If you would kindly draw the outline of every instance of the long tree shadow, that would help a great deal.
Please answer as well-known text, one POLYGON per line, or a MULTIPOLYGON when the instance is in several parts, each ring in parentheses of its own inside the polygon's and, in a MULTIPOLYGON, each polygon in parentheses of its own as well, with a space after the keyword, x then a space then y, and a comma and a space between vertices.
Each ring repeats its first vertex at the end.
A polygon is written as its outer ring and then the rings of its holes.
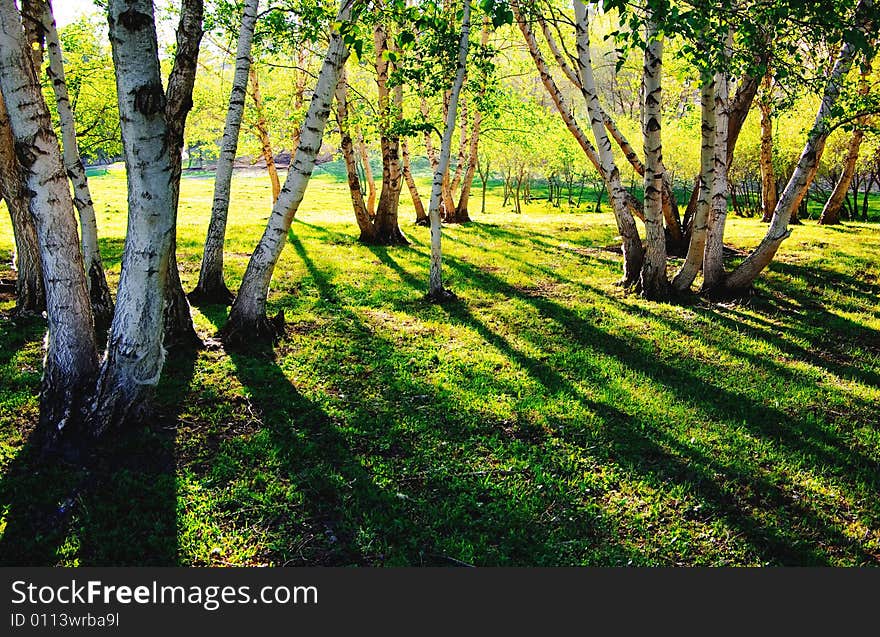
POLYGON ((106 434, 80 463, 73 465, 61 462, 48 463, 27 442, 0 480, 0 502, 5 502, 5 528, 0 539, 0 565, 50 566, 59 564, 116 566, 135 565, 177 565, 177 500, 174 443, 175 410, 189 386, 197 354, 196 350, 182 350, 169 356, 159 393, 156 418, 147 423, 106 434))
MULTIPOLYGON (((655 359, 635 343, 624 342, 596 328, 566 308, 539 295, 526 294, 502 280, 466 263, 447 257, 446 264, 483 289, 488 289, 524 301, 565 328, 572 340, 617 360, 671 390, 678 399, 687 401, 717 420, 743 422, 749 429, 781 445, 792 458, 806 458, 811 465, 828 469, 838 480, 847 480, 859 493, 871 493, 880 488, 874 459, 862 455, 816 425, 803 422, 792 428, 785 414, 710 384, 693 374, 655 359)), ((592 410, 605 416, 608 432, 614 432, 615 460, 663 481, 671 479, 688 485, 709 502, 733 526, 746 535, 766 559, 794 563, 824 563, 830 557, 803 545, 794 535, 770 528, 747 512, 746 502, 741 508, 729 493, 735 484, 759 494, 766 511, 772 511, 775 504, 786 503, 782 520, 792 526, 806 525, 809 535, 856 554, 861 561, 876 560, 813 510, 800 505, 781 489, 760 476, 733 465, 728 465, 680 447, 673 455, 660 449, 675 442, 657 434, 650 440, 637 432, 638 412, 622 415, 618 409, 587 400, 592 410), (654 458, 659 454, 666 459, 659 467, 654 458)), ((521 365, 550 391, 576 391, 559 373, 543 362, 536 361, 515 350, 469 311, 464 303, 449 305, 448 312, 452 318, 474 329, 487 341, 521 365)), ((398 266, 402 278, 412 284, 415 279, 398 266)), ((580 375, 589 380, 591 370, 583 369, 580 375)), ((379 258, 390 259, 386 253, 379 258)))

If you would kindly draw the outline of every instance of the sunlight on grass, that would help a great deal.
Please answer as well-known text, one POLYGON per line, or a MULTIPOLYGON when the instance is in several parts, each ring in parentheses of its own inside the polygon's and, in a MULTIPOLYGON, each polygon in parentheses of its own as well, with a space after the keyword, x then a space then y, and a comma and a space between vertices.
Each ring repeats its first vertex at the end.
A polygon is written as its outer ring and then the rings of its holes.
MULTIPOLYGON (((149 430, 125 432, 103 442, 111 457, 94 477, 81 476, 73 469, 37 467, 25 441, 36 416, 42 326, 0 320, 0 496, 4 513, 0 555, 5 564, 298 564, 445 565, 462 562, 484 565, 873 564, 880 562, 880 434, 877 423, 880 388, 879 231, 875 224, 849 223, 839 228, 798 225, 749 303, 669 305, 644 302, 615 288, 621 257, 608 249, 617 235, 610 213, 580 213, 534 201, 519 216, 501 208, 500 188, 490 188, 486 215, 479 215, 479 192, 472 203, 473 224, 444 227, 444 277, 461 300, 444 306, 427 304, 428 229, 412 226, 413 209, 404 193, 400 216, 410 247, 361 247, 338 165, 320 166, 290 233, 270 291, 269 312, 285 311, 289 327, 274 351, 227 352, 214 340, 197 353, 171 352, 158 395, 160 414, 149 430)), ((227 281, 236 288, 270 211, 269 181, 259 173, 234 179, 227 244, 227 281)), ((182 180, 178 254, 185 289, 195 284, 211 204, 212 180, 200 177, 182 180)), ((125 174, 115 169, 92 178, 102 245, 111 285, 117 282, 125 227, 125 174)), ((727 242, 746 249, 761 240, 767 225, 733 217, 727 242)), ((212 337, 227 315, 223 307, 193 308, 195 325, 203 337, 212 337)), ((8 255, 13 245, 8 220, 0 223, 0 253, 8 255)))

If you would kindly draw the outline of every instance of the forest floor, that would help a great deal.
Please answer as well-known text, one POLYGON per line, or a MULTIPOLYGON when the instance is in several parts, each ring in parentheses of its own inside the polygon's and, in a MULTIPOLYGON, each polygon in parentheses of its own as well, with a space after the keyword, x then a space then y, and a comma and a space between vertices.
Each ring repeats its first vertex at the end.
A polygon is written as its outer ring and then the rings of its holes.
MULTIPOLYGON (((43 323, 10 320, 11 298, 0 299, 0 564, 46 565, 879 565, 880 554, 880 225, 853 223, 835 227, 797 226, 748 302, 719 305, 698 300, 685 304, 648 303, 613 286, 620 273, 620 256, 606 249, 616 237, 610 214, 572 213, 536 201, 521 216, 501 211, 497 188, 490 193, 488 211, 469 225, 444 227, 445 278, 459 300, 439 306, 426 303, 428 231, 412 225, 407 197, 401 213, 409 247, 381 248, 360 246, 342 181, 319 170, 278 265, 269 300, 270 314, 284 309, 289 326, 274 350, 227 351, 213 337, 228 311, 222 307, 193 308, 195 324, 208 345, 200 351, 171 351, 158 392, 159 415, 147 425, 115 433, 104 440, 91 466, 37 465, 27 441, 37 416, 43 323)), ((226 260, 229 286, 235 289, 270 210, 267 180, 241 176, 234 182, 226 260)), ((209 179, 183 180, 178 243, 182 277, 188 290, 195 283, 212 194, 209 179)), ((113 172, 92 179, 104 256, 112 286, 118 279, 125 224, 125 181, 113 172)), ((726 239, 741 249, 755 245, 767 227, 755 219, 733 218, 726 239)), ((5 212, 0 223, 0 254, 7 263, 13 244, 5 212)))

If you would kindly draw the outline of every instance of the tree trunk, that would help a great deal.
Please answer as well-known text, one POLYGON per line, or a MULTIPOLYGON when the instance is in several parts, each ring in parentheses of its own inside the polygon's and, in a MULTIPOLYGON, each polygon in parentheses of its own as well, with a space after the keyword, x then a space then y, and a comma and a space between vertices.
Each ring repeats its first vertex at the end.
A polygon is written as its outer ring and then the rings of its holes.
POLYGON ((642 296, 652 300, 666 299, 669 285, 666 270, 666 253, 662 199, 664 173, 662 155, 661 126, 662 117, 661 90, 663 45, 653 13, 650 13, 646 27, 646 43, 644 56, 642 125, 645 151, 644 210, 646 233, 646 245, 644 261, 641 270, 639 286, 642 296))
MULTIPOLYGON (((729 192, 727 153, 727 143, 729 116, 729 76, 725 70, 716 74, 715 83, 715 138, 714 163, 711 187, 711 200, 704 252, 703 265, 703 291, 712 291, 724 278, 723 241, 726 222, 729 192)), ((733 34, 729 32, 726 46, 729 53, 733 34)))
POLYGON ((410 159, 407 140, 405 138, 401 140, 403 175, 409 190, 416 215, 415 223, 418 225, 428 225, 428 218, 415 181, 411 171, 410 159))
POLYGON ((429 210, 431 241, 431 251, 428 298, 436 302, 440 302, 453 296, 451 292, 443 287, 442 272, 441 232, 440 208, 443 197, 444 176, 448 173, 452 135, 454 131, 458 101, 464 81, 469 43, 470 20, 471 10, 470 0, 463 0, 463 9, 458 52, 456 75, 450 92, 438 163, 434 172, 429 210))
POLYGON ((340 147, 346 167, 349 189, 356 220, 361 233, 359 241, 369 244, 373 242, 374 225, 366 207, 357 170, 357 160, 354 147, 348 125, 348 88, 345 68, 344 64, 340 71, 340 75, 336 90, 337 112, 337 119, 340 135, 340 147))
POLYGON ((262 97, 260 92, 258 76, 255 65, 252 63, 249 69, 249 75, 251 87, 251 97, 254 102, 256 115, 256 133, 261 145, 261 153, 265 162, 271 185, 273 206, 278 197, 280 192, 280 182, 274 159, 274 153, 269 135, 268 124, 265 117, 262 97))
MULTIPOLYGON (((644 251, 633 216, 629 212, 627 198, 628 193, 621 182, 619 170, 615 162, 611 144, 602 119, 591 59, 588 14, 585 6, 581 0, 575 0, 574 4, 576 24, 576 31, 579 75, 582 79, 581 91, 586 102, 600 162, 599 171, 609 192, 612 207, 622 241, 622 250, 624 258, 624 274, 620 284, 628 287, 636 284, 644 263, 644 251)), ((662 216, 660 230, 662 235, 662 216)))
POLYGON ((373 242, 382 245, 405 245, 409 243, 398 226, 399 199, 403 181, 400 158, 400 138, 394 127, 402 113, 402 88, 399 84, 393 91, 393 97, 388 87, 388 77, 392 69, 386 53, 389 49, 387 30, 380 20, 374 30, 374 44, 376 55, 375 67, 377 78, 379 117, 380 146, 382 158, 382 183, 374 221, 373 242))
POLYGON ((689 247, 685 260, 672 282, 674 290, 682 292, 689 289, 702 266, 710 204, 710 191, 714 173, 716 120, 715 119, 715 80, 708 72, 702 81, 701 92, 701 166, 697 191, 699 195, 691 229, 689 247))
POLYGON ((16 156, 21 170, 21 181, 29 201, 29 208, 37 233, 44 278, 48 323, 48 332, 40 404, 40 420, 37 438, 39 447, 51 447, 64 432, 65 437, 83 437, 85 408, 97 371, 97 355, 93 319, 74 213, 74 207, 57 140, 24 34, 20 16, 13 0, 0 0, 0 90, 6 102, 16 156))
MULTIPOLYGON (((819 219, 819 225, 835 225, 840 223, 840 210, 845 199, 854 175, 860 147, 865 134, 863 127, 866 118, 862 117, 853 131, 848 148, 843 171, 823 209, 819 219)), ((861 69, 858 92, 862 96, 866 96, 869 90, 868 77, 871 71, 870 62, 867 62, 861 69)))
MULTIPOLYGON (((681 247, 683 242, 683 233, 676 203, 672 191, 668 176, 664 167, 662 196, 663 214, 672 247, 677 249, 681 247)), ((600 116, 608 132, 615 141, 632 167, 643 178, 645 174, 645 166, 640 160, 636 151, 618 127, 612 117, 599 105, 600 116)), ((550 50, 564 74, 575 87, 582 91, 581 81, 569 64, 552 35, 546 20, 540 14, 537 18, 550 50)))
POLYGON ((769 222, 777 202, 776 179, 773 163, 773 124, 771 116, 770 89, 770 76, 768 72, 763 82, 764 93, 758 103, 761 113, 760 159, 762 206, 762 221, 769 222))
POLYGON ((480 162, 478 156, 478 171, 481 182, 481 215, 485 215, 486 209, 486 196, 487 184, 490 174, 490 163, 487 159, 485 165, 480 162))
MULTIPOLYGON (((755 249, 723 282, 723 292, 727 294, 741 294, 750 287, 757 276, 769 265, 781 244, 790 234, 788 224, 792 211, 798 207, 806 192, 817 167, 830 131, 828 119, 838 98, 843 80, 851 67, 857 49, 853 43, 845 42, 842 46, 827 81, 820 106, 797 165, 778 202, 765 237, 755 249)), ((863 36, 870 35, 875 26, 867 15, 873 8, 873 0, 860 0, 856 9, 857 28, 863 36)))
MULTIPOLYGON (((728 135, 726 164, 731 165, 739 134, 752 105, 760 83, 760 78, 752 75, 746 75, 741 78, 734 97, 730 104, 728 111, 728 135)), ((683 225, 685 229, 691 227, 700 193, 698 192, 699 176, 694 179, 695 186, 685 210, 683 225)), ((760 52, 758 61, 765 63, 769 56, 766 49, 760 52)))
POLYGON ((180 279, 176 255, 177 212, 179 199, 185 124, 192 105, 192 96, 196 75, 198 58, 203 30, 203 0, 183 0, 176 37, 177 47, 171 72, 169 76, 165 114, 168 130, 168 149, 171 168, 169 184, 172 198, 173 218, 172 238, 169 258, 167 264, 167 278, 165 288, 164 329, 163 344, 166 349, 173 347, 200 347, 202 343, 194 328, 189 304, 180 279))
POLYGON ((84 167, 79 152, 76 135, 74 114, 71 106, 64 74, 63 55, 50 2, 46 0, 44 6, 43 25, 49 61, 47 72, 54 91, 62 136, 64 165, 73 187, 73 201, 79 214, 82 251, 97 335, 106 333, 113 316, 113 303, 100 254, 95 211, 84 167))
POLYGON ((116 74, 120 118, 128 186, 128 224, 117 296, 117 303, 96 393, 95 416, 98 431, 141 419, 146 412, 150 389, 158 383, 165 358, 163 344, 165 292, 175 228, 173 173, 166 116, 166 96, 162 87, 152 1, 148 0, 109 0, 108 23, 116 74))
POLYGON ((34 315, 39 316, 46 308, 46 302, 36 226, 28 208, 28 199, 25 193, 26 188, 22 181, 22 170, 15 155, 15 144, 4 101, 0 96, 0 196, 5 200, 10 216, 15 244, 16 294, 15 314, 23 316, 34 315))
MULTIPOLYGON (((328 118, 341 70, 348 56, 348 50, 339 31, 333 30, 300 136, 300 142, 279 197, 274 205, 265 230, 250 259, 239 291, 222 332, 229 343, 252 344, 255 339, 275 338, 279 335, 283 316, 279 314, 278 321, 270 322, 266 316, 267 295, 275 265, 287 240, 287 233, 304 195, 315 164, 315 159, 322 143, 324 128, 328 118)), ((354 0, 342 0, 337 18, 337 22, 348 21, 354 0)))
POLYGON ((367 185, 368 194, 367 205, 367 209, 371 218, 375 216, 376 208, 376 197, 377 193, 373 174, 366 144, 362 135, 358 135, 358 148, 364 172, 364 179, 367 185))
POLYGON ((234 76, 216 170, 212 211, 206 238, 197 286, 190 294, 190 299, 197 303, 227 305, 232 303, 234 296, 227 287, 224 276, 224 246, 234 160, 236 155, 245 102, 251 58, 251 50, 258 9, 259 0, 246 0, 238 41, 234 76))

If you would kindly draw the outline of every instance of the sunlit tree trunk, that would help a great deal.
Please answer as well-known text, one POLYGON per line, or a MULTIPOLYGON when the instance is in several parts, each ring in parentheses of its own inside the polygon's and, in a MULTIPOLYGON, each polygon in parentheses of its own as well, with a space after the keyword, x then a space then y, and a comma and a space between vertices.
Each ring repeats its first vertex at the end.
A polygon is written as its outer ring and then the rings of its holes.
POLYGON ((428 218, 414 178, 411 171, 410 158, 407 141, 404 137, 401 141, 402 165, 403 175, 409 190, 416 215, 415 223, 419 225, 427 225, 428 218))
POLYGON ((599 102, 591 58, 588 14, 585 5, 579 0, 575 0, 574 5, 575 12, 578 65, 581 90, 587 104, 592 129, 598 151, 597 155, 600 162, 600 172, 608 188, 612 207, 623 243, 624 266, 623 285, 630 286, 636 283, 643 265, 644 253, 633 216, 629 212, 627 200, 628 192, 622 184, 619 170, 615 162, 611 143, 605 127, 599 102))
MULTIPOLYGON (((334 29, 320 70, 308 111, 301 131, 300 142, 279 197, 272 209, 266 228, 249 261, 240 289, 223 330, 223 335, 229 342, 247 344, 259 339, 273 338, 279 335, 283 315, 278 316, 276 321, 270 322, 266 316, 267 297, 274 268, 286 242, 288 230, 303 198, 321 146, 324 131, 341 71, 349 54, 340 32, 334 29)), ((344 22, 350 19, 353 0, 342 0, 336 22, 344 22)))
MULTIPOLYGON (((854 175, 861 145, 865 135, 864 128, 865 118, 861 117, 857 126, 852 133, 844 162, 844 169, 823 209, 819 219, 819 225, 834 225, 840 223, 840 211, 847 194, 854 175)), ((858 93, 862 96, 866 96, 869 91, 868 77, 871 71, 870 62, 866 62, 862 67, 860 76, 858 93)))
MULTIPOLYGON (((817 167, 830 131, 828 120, 839 96, 843 80, 851 67, 857 48, 850 42, 845 42, 842 46, 826 83, 822 100, 797 165, 778 202, 765 237, 755 249, 723 282, 724 292, 728 294, 739 294, 751 286, 756 277, 769 265, 781 244, 790 234, 788 224, 792 211, 798 207, 806 192, 817 167)), ((876 27, 868 15, 873 8, 873 0, 860 0, 856 10, 857 27, 863 37, 870 35, 876 27)))
POLYGON ((99 250, 96 215, 83 163, 79 153, 74 116, 69 97, 64 73, 63 56, 50 1, 44 0, 43 29, 49 61, 47 72, 54 91, 62 136, 64 165, 73 187, 73 200, 79 214, 81 243, 96 331, 101 334, 108 329, 113 316, 113 304, 99 250))
POLYGON ((200 347, 202 343, 195 331, 188 301, 181 282, 176 255, 177 214, 179 200, 185 124, 193 103, 192 98, 203 29, 203 0, 182 0, 179 21, 176 36, 176 49, 173 65, 168 79, 165 115, 168 129, 167 142, 170 164, 170 185, 173 213, 172 241, 167 266, 167 278, 165 287, 164 330, 163 342, 165 347, 200 347))
POLYGON ((771 114, 770 83, 770 77, 769 72, 763 82, 764 93, 758 103, 761 114, 760 158, 759 163, 761 175, 762 197, 762 217, 763 222, 769 222, 777 201, 776 178, 773 163, 773 123, 771 114))
POLYGON ((164 328, 164 297, 175 227, 174 199, 171 184, 173 173, 168 143, 169 130, 166 121, 166 96, 162 86, 152 2, 148 0, 109 0, 108 22, 117 82, 117 91, 128 187, 128 223, 115 311, 96 393, 95 410, 96 425, 99 431, 144 417, 151 388, 158 383, 165 357, 162 341, 164 328))
POLYGON ((646 27, 646 44, 644 52, 642 126, 644 142, 645 164, 644 191, 645 195, 644 210, 646 233, 646 249, 640 276, 639 287, 643 297, 655 300, 665 298, 668 294, 668 280, 666 272, 666 253, 662 203, 663 181, 663 166, 661 132, 662 110, 661 95, 663 43, 653 13, 650 13, 646 27))
POLYGON ((239 136, 245 103, 251 58, 251 51, 257 15, 259 0, 246 0, 243 12, 237 47, 235 69, 220 151, 216 167, 212 211, 206 238, 197 286, 189 295, 193 302, 230 304, 234 297, 226 285, 224 275, 224 247, 234 161, 237 152, 239 136))
POLYGON ((367 147, 363 136, 359 134, 358 139, 358 148, 364 172, 364 177, 367 187, 367 210, 371 218, 375 216, 376 208, 377 188, 376 190, 375 181, 370 161, 367 147))
POLYGON ((13 0, 0 0, 0 90, 5 101, 21 178, 38 238, 45 288, 48 331, 40 404, 39 445, 52 445, 61 434, 77 436, 86 432, 83 427, 86 407, 97 371, 97 355, 93 319, 71 195, 58 142, 30 55, 20 16, 13 0))
POLYGON ((46 301, 36 228, 28 207, 28 200, 22 180, 22 172, 15 154, 15 144, 4 101, 0 96, 0 196, 5 202, 10 216, 15 244, 16 300, 15 314, 20 315, 40 315, 46 308, 46 301))
POLYGON ((382 183, 375 216, 373 242, 383 245, 404 245, 408 242, 399 228, 398 219, 399 202, 403 181, 400 158, 400 137, 394 126, 402 113, 402 88, 399 84, 390 92, 388 85, 389 74, 392 70, 387 54, 389 50, 389 38, 386 27, 379 21, 374 29, 375 64, 378 93, 380 145, 382 160, 382 183))
POLYGON ((366 243, 372 243, 374 229, 373 222, 366 207, 357 170, 357 161, 354 146, 348 125, 348 88, 345 67, 340 70, 340 75, 336 90, 337 120, 340 136, 340 149, 345 163, 350 194, 357 224, 360 230, 360 241, 366 243))
POLYGON ((249 71, 251 90, 251 96, 255 106, 256 120, 255 126, 257 136, 260 142, 262 154, 270 180, 272 192, 272 202, 277 201, 280 191, 280 182, 274 159, 274 153, 269 134, 268 125, 265 115, 264 105, 260 89, 258 75, 255 65, 251 64, 249 71))
MULTIPOLYGON (((711 187, 711 203, 707 228, 703 262, 703 291, 711 291, 724 278, 723 242, 727 216, 729 192, 727 153, 727 145, 729 117, 729 75, 725 69, 715 75, 715 141, 713 177, 711 187)), ((728 51, 732 43, 732 35, 729 31, 727 43, 728 51)))
POLYGON ((443 287, 442 272, 441 227, 440 209, 443 197, 444 176, 447 174, 451 150, 451 141, 454 130, 458 103, 465 76, 469 39, 471 7, 470 0, 463 0, 462 18, 458 50, 457 67, 449 98, 438 163, 433 176, 429 213, 431 238, 431 252, 428 297, 439 302, 453 295, 443 287))
POLYGON ((684 262, 673 280, 672 286, 679 292, 689 290, 697 274, 701 270, 704 254, 706 233, 711 199, 710 195, 715 165, 715 83, 714 76, 707 72, 702 81, 701 90, 701 159, 697 190, 699 196, 693 220, 688 251, 684 262))

